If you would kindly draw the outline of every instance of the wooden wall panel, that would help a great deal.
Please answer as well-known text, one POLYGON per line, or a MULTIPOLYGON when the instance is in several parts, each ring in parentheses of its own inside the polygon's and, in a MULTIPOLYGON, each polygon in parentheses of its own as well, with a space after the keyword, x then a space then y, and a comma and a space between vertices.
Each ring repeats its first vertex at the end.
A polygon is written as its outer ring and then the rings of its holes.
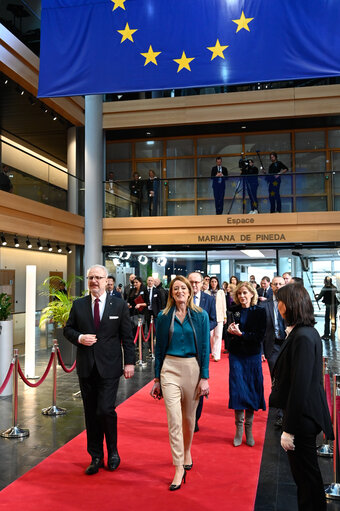
POLYGON ((135 218, 133 222, 129 219, 103 219, 103 245, 137 245, 185 245, 192 244, 205 246, 215 244, 256 244, 326 242, 340 241, 340 212, 323 212, 319 213, 292 213, 249 215, 239 215, 168 217, 135 218))
POLYGON ((8 193, 0 191, 0 221, 1 231, 17 234, 23 236, 39 237, 43 239, 48 239, 65 243, 72 243, 80 245, 84 245, 84 218, 80 216, 59 209, 8 193))
POLYGON ((111 129, 192 124, 217 122, 240 121, 263 119, 288 118, 296 116, 327 115, 340 115, 340 85, 326 86, 254 91, 225 94, 217 94, 196 96, 127 101, 123 102, 111 102, 103 104, 103 129, 111 129))

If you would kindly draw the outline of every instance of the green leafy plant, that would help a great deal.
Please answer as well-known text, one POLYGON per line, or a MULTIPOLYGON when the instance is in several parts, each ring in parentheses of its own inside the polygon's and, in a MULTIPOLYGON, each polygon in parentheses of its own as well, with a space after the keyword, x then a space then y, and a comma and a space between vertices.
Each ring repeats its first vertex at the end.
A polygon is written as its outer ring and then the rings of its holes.
POLYGON ((77 279, 82 281, 82 277, 72 276, 67 281, 57 276, 53 276, 46 278, 42 285, 40 294, 52 297, 52 299, 42 311, 42 313, 39 324, 41 326, 47 321, 52 321, 58 327, 64 327, 68 319, 72 306, 74 300, 79 297, 70 294, 70 290, 73 282, 77 279), (61 284, 65 285, 65 291, 64 291, 55 287, 61 284))
POLYGON ((7 320, 11 313, 11 306, 12 302, 10 296, 5 293, 1 293, 0 296, 0 321, 4 321, 7 320))

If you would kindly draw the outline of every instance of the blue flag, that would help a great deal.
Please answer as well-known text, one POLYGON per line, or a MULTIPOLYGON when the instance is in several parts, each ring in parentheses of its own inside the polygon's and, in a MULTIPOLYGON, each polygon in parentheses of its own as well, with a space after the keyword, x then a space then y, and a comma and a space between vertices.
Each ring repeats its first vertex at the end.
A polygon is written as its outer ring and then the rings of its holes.
POLYGON ((214 86, 245 83, 340 76, 340 0, 42 0, 42 12, 39 97, 64 96, 214 86))

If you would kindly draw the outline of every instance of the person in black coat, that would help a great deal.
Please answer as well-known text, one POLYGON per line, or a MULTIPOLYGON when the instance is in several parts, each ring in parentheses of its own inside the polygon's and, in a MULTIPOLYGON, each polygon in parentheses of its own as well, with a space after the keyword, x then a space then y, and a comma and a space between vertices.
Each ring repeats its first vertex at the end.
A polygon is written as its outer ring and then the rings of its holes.
POLYGON ((216 166, 213 167, 211 171, 212 186, 214 195, 215 202, 216 214, 219 215, 223 213, 224 198, 225 192, 225 182, 228 175, 227 168, 222 166, 222 159, 219 155, 216 159, 216 166))
POLYGON ((270 157, 271 163, 268 170, 268 175, 266 176, 266 180, 268 183, 268 187, 270 207, 270 212, 273 213, 277 212, 281 212, 281 201, 280 190, 281 178, 280 176, 288 171, 287 166, 280 161, 278 161, 277 152, 271 152, 270 157))
POLYGON ((330 321, 331 323, 331 330, 333 337, 336 329, 337 317, 338 300, 336 295, 337 293, 337 288, 332 283, 332 277, 326 276, 324 280, 324 286, 321 291, 316 297, 317 302, 321 299, 325 305, 325 319, 324 332, 323 339, 328 339, 330 336, 330 321))
POLYGON ((65 337, 77 347, 76 364, 80 388, 84 406, 87 437, 87 449, 92 459, 91 463, 86 470, 86 475, 94 475, 103 465, 103 442, 105 437, 108 453, 108 470, 116 470, 120 462, 117 447, 117 415, 115 409, 115 403, 120 377, 124 373, 125 378, 131 378, 134 373, 135 355, 129 311, 127 305, 124 301, 106 293, 107 277, 107 269, 101 265, 93 265, 87 272, 89 295, 74 301, 69 317, 63 332, 65 337), (124 353, 124 370, 123 363, 122 349, 124 353))
POLYGON ((132 212, 134 217, 141 216, 142 209, 143 187, 144 182, 138 172, 134 172, 133 177, 129 184, 130 191, 130 195, 132 199, 132 212))
POLYGON ((283 431, 281 437, 281 445, 287 453, 292 474, 297 486, 299 511, 321 511, 326 510, 325 492, 316 454, 316 436, 322 429, 329 439, 334 439, 331 420, 322 381, 322 343, 319 335, 314 326, 315 322, 313 307, 308 293, 304 287, 299 284, 291 283, 279 289, 276 295, 278 302, 279 311, 286 322, 288 335, 282 347, 273 370, 273 381, 269 404, 275 407, 283 409, 283 431))

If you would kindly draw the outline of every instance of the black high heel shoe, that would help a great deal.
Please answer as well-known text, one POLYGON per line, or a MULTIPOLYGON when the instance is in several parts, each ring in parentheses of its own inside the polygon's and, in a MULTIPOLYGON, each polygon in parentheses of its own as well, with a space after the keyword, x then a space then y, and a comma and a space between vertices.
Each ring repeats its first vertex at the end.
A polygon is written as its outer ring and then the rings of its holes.
POLYGON ((185 471, 189 471, 191 470, 193 466, 193 462, 189 465, 183 465, 183 466, 185 470, 185 471))
POLYGON ((184 472, 183 474, 181 483, 178 485, 172 484, 169 486, 169 490, 171 491, 175 491, 180 489, 181 487, 182 481, 184 485, 186 481, 186 471, 184 468, 184 472))

